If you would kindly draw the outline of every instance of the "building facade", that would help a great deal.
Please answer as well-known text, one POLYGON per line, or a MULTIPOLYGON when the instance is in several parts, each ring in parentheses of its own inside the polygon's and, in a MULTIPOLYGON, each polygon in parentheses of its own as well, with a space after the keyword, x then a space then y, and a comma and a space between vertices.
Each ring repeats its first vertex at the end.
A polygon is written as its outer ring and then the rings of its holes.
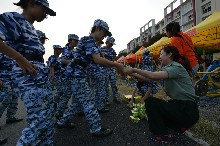
POLYGON ((154 36, 158 34, 162 34, 166 32, 165 28, 167 24, 174 21, 179 23, 181 27, 181 31, 185 32, 187 30, 195 26, 200 23, 216 11, 220 11, 220 0, 173 0, 169 5, 164 8, 164 18, 157 23, 155 25, 155 19, 152 19, 148 22, 142 27, 140 29, 140 36, 130 41, 127 45, 128 52, 130 52, 137 46, 141 46, 146 42, 147 42, 154 36), (173 6, 177 4, 177 8, 173 6))

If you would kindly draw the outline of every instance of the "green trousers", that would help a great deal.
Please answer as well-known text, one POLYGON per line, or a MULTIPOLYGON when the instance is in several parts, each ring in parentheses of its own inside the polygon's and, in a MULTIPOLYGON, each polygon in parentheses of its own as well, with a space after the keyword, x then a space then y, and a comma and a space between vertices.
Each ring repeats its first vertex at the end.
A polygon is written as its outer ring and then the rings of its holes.
POLYGON ((188 128, 195 124, 198 121, 199 117, 199 113, 198 108, 196 103, 189 101, 172 100, 168 101, 169 102, 157 98, 151 97, 150 97, 145 101, 147 116, 148 114, 148 120, 150 132, 154 134, 162 135, 166 135, 170 133, 168 133, 168 129, 172 129, 176 131, 178 131, 182 128, 188 128))

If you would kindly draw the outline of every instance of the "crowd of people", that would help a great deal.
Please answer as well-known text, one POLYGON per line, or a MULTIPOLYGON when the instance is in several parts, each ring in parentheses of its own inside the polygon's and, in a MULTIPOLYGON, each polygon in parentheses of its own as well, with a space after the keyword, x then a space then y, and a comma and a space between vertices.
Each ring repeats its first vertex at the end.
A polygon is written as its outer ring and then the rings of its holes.
MULTIPOLYGON (((21 136, 17 143, 18 146, 29 145, 53 145, 53 140, 54 128, 73 128, 74 124, 69 121, 77 114, 84 114, 90 126, 90 132, 92 136, 103 137, 112 134, 111 130, 103 127, 101 123, 100 113, 105 113, 109 111, 106 107, 109 103, 109 83, 110 81, 113 94, 113 102, 120 103, 116 83, 116 70, 118 74, 134 76, 138 80, 133 96, 139 88, 141 96, 143 97, 141 103, 145 103, 148 116, 149 129, 151 133, 150 137, 154 140, 170 143, 172 142, 172 137, 168 132, 168 128, 183 133, 198 121, 199 115, 197 104, 198 98, 195 94, 193 83, 193 78, 198 68, 198 62, 193 54, 193 45, 191 39, 186 35, 180 31, 180 27, 178 23, 170 23, 166 28, 167 36, 172 37, 171 41, 171 45, 162 49, 160 54, 159 61, 163 67, 161 71, 157 72, 147 49, 143 54, 143 68, 139 69, 129 67, 126 71, 123 65, 115 62, 116 53, 112 47, 115 45, 115 39, 113 38, 108 25, 105 21, 99 19, 95 20, 89 35, 85 36, 80 39, 76 34, 68 34, 68 42, 64 48, 59 45, 53 45, 54 55, 51 55, 45 66, 43 56, 45 53, 44 43, 47 38, 43 32, 35 29, 33 25, 35 21, 40 22, 44 20, 48 14, 55 17, 56 13, 50 8, 47 0, 20 0, 16 5, 21 7, 23 10, 22 14, 14 12, 7 12, 0 15, 0 88, 0 117, 7 108, 6 124, 23 121, 15 117, 19 96, 24 103, 27 114, 27 126, 23 131, 21 136), (164 89, 171 99, 168 103, 152 96, 158 91, 158 86, 156 80, 164 80, 164 89), (94 97, 89 83, 90 82, 94 89, 94 97), (56 93, 53 97, 52 88, 56 88, 56 93), (68 101, 72 99, 70 106, 66 109, 68 101), (105 44, 102 40, 107 37, 105 44)), ((7 143, 7 138, 0 141, 1 144, 7 143)), ((130 103, 133 104, 133 97, 130 103)))

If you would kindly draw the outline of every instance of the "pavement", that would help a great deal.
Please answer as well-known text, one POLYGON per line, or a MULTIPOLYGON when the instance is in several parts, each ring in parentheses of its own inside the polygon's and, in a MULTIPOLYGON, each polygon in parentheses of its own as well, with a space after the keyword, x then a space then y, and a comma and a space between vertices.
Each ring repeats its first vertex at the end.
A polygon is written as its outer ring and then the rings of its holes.
MULTIPOLYGON (((77 116, 72 119, 72 122, 77 126, 73 129, 55 129, 54 140, 54 145, 57 146, 117 146, 147 146, 145 145, 154 146, 166 145, 168 144, 163 144, 153 141, 148 138, 149 130, 147 120, 142 120, 138 123, 133 123, 128 119, 131 114, 131 109, 127 107, 125 101, 120 104, 113 103, 111 98, 110 107, 106 107, 111 111, 108 113, 102 113, 100 114, 102 121, 102 127, 109 128, 113 130, 113 134, 107 137, 102 138, 92 137, 89 131, 89 126, 86 120, 85 116, 77 116)), ((5 116, 6 112, 5 111, 0 121, 0 126, 3 128, 0 131, 0 137, 3 138, 8 137, 8 142, 4 146, 15 146, 17 142, 21 135, 22 131, 26 126, 26 122, 25 117, 26 117, 26 113, 23 102, 19 98, 18 107, 18 111, 16 117, 25 119, 21 122, 13 124, 6 124, 5 116)), ((173 143, 169 145, 178 146, 198 146, 199 144, 194 141, 186 136, 185 135, 180 137, 174 135, 173 139, 173 143)))

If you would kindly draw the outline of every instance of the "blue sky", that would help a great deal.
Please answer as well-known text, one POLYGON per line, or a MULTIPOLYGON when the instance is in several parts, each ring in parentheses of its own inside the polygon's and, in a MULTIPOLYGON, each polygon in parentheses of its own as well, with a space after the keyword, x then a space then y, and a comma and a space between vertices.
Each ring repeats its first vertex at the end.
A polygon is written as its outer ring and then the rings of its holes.
MULTIPOLYGON (((53 17, 48 17, 47 19, 40 23, 35 22, 34 25, 35 29, 39 29, 46 33, 46 36, 50 39, 45 43, 46 52, 44 56, 45 60, 47 60, 49 56, 53 54, 52 45, 57 44, 63 46, 67 43, 67 38, 68 34, 72 33, 76 34, 80 37, 89 35, 90 30, 93 25, 94 20, 101 19, 107 22, 114 37, 117 45, 113 46, 117 53, 127 47, 127 43, 134 38, 138 37, 140 33, 140 28, 145 24, 152 19, 155 19, 156 23, 160 21, 164 16, 164 8, 174 0, 75 0, 48 0, 52 9, 57 12, 57 16, 53 17)), ((0 5, 0 13, 15 11, 20 12, 23 10, 12 4, 13 2, 17 2, 20 0, 1 0, 0 5)))

